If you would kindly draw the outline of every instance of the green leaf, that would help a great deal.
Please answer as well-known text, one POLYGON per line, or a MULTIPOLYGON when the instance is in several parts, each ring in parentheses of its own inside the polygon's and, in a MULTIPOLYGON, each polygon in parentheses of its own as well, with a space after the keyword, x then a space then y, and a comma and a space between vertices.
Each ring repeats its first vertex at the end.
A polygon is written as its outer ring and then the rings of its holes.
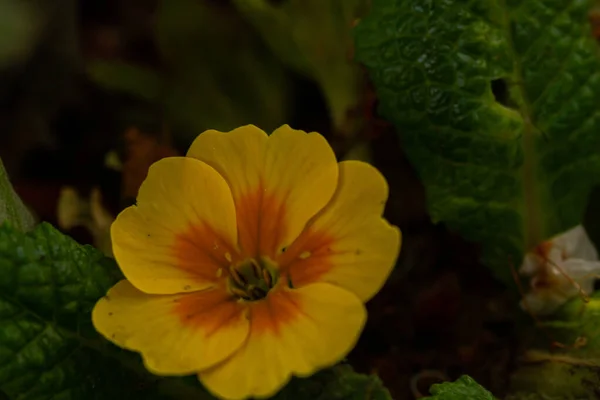
POLYGON ((468 239, 483 244, 483 260, 502 280, 511 281, 509 264, 519 264, 525 252, 540 242, 581 223, 590 188, 600 179, 600 65, 597 46, 587 21, 589 0, 538 0, 476 1, 442 0, 374 0, 371 13, 356 28, 357 57, 367 67, 378 93, 381 113, 396 126, 408 156, 426 186, 430 214, 435 222, 442 221, 468 239), (498 90, 498 101, 492 91, 492 84, 502 90, 498 90))
POLYGON ((1 160, 0 161, 0 224, 7 222, 21 231, 26 231, 32 229, 35 223, 33 216, 21 200, 11 185, 8 175, 1 160))
POLYGON ((266 48, 252 28, 232 10, 221 4, 191 0, 161 0, 157 17, 157 40, 167 68, 166 110, 180 126, 188 131, 190 141, 205 129, 230 130, 239 126, 252 123, 268 131, 276 128, 286 122, 288 97, 287 77, 283 67, 266 48))
POLYGON ((351 28, 353 22, 366 6, 366 0, 286 0, 275 2, 267 0, 233 0, 238 8, 262 35, 264 40, 280 59, 298 72, 316 81, 320 86, 329 105, 331 117, 335 127, 340 128, 345 121, 348 111, 358 103, 360 83, 360 71, 357 65, 351 62, 350 56, 352 47, 351 28))
MULTIPOLYGON (((288 77, 283 66, 266 47, 258 35, 235 11, 223 4, 191 0, 160 0, 156 18, 156 39, 162 58, 160 71, 115 61, 93 61, 88 66, 88 75, 99 85, 109 90, 118 91, 150 103, 160 111, 160 125, 166 121, 177 142, 185 147, 202 131, 212 129, 227 131, 246 124, 254 124, 268 131, 275 129, 286 122, 289 111, 289 98, 288 77)), ((140 121, 156 119, 153 106, 145 112, 152 115, 148 117, 132 115, 133 110, 126 110, 126 120, 136 119, 140 121)))
MULTIPOLYGON (((177 391, 181 383, 167 380, 160 381, 146 373, 136 357, 113 347, 97 335, 91 323, 90 313, 94 304, 121 276, 113 260, 106 258, 98 251, 89 246, 81 246, 43 222, 32 232, 24 234, 6 225, 0 226, 0 391, 10 399, 31 400, 125 399, 130 398, 158 399, 162 390, 177 391)), ((196 388, 197 395, 205 392, 196 388)), ((211 399, 205 396, 196 398, 211 399)))
POLYGON ((474 380, 468 376, 463 376, 454 382, 449 382, 432 385, 430 392, 432 396, 423 399, 438 400, 493 400, 495 399, 492 394, 481 386, 474 380))
MULTIPOLYGON (((90 313, 94 305, 122 276, 115 262, 90 246, 81 246, 46 223, 42 223, 29 233, 22 233, 7 225, 0 225, 0 399, 39 400, 57 400, 156 399, 215 400, 194 376, 181 378, 163 378, 151 375, 146 371, 137 355, 114 347, 96 333, 91 323, 90 313)), ((357 374, 348 366, 341 365, 321 372, 308 379, 295 379, 275 397, 279 400, 392 400, 377 377, 357 374)))
POLYGON ((45 22, 43 15, 33 2, 29 1, 13 0, 0 0, 0 68, 2 68, 25 61, 31 54, 45 22))
POLYGON ((540 399, 556 398, 564 399, 597 398, 597 389, 600 385, 600 377, 597 372, 600 367, 600 309, 600 292, 595 292, 587 302, 578 297, 568 302, 554 315, 552 320, 545 320, 536 330, 537 334, 529 348, 520 358, 520 364, 511 378, 511 399, 540 399), (548 341, 548 337, 564 346, 550 350, 548 341))
POLYGON ((158 73, 150 69, 117 61, 105 61, 97 60, 89 63, 88 67, 88 74, 92 80, 101 86, 109 90, 123 92, 138 98, 148 101, 159 101, 161 93, 163 89, 163 84, 158 73))
POLYGON ((340 365, 333 368, 319 372, 308 379, 294 379, 277 395, 273 397, 273 400, 392 400, 390 395, 376 375, 368 376, 354 372, 349 365, 340 365))

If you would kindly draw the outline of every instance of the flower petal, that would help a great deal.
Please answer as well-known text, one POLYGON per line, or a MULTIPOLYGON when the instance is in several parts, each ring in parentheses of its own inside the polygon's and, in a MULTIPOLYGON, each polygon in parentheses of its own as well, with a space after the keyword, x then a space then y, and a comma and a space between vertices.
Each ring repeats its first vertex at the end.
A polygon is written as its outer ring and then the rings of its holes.
POLYGON ((576 258, 586 260, 594 261, 598 260, 598 254, 584 227, 582 225, 578 225, 573 228, 557 236, 551 240, 553 245, 561 249, 563 254, 563 258, 576 258))
POLYGON ((563 277, 567 283, 569 285, 574 288, 574 295, 578 294, 580 289, 589 295, 593 292, 594 284, 600 273, 600 262, 596 261, 583 260, 579 259, 568 259, 558 265, 562 268, 563 277), (570 278, 568 280, 565 275, 566 275, 570 278))
POLYGON ((196 138, 187 152, 187 156, 200 160, 210 165, 220 173, 228 183, 235 199, 259 186, 264 166, 264 161, 268 138, 265 132, 253 125, 247 125, 225 133, 214 130, 205 131, 196 138))
POLYGON ((397 227, 389 225, 381 216, 388 196, 388 188, 385 180, 378 170, 366 163, 355 161, 344 161, 339 164, 340 176, 337 190, 330 204, 318 214, 288 251, 280 258, 279 262, 287 272, 294 287, 299 287, 318 281, 329 282, 351 291, 364 301, 368 300, 380 290, 394 267, 401 246, 401 232, 397 227))
MULTIPOLYGON (((295 240, 311 218, 327 205, 335 192, 338 181, 338 165, 333 151, 324 137, 315 132, 307 134, 303 131, 291 129, 287 124, 272 132, 268 142, 265 167, 265 192, 274 194, 281 199, 290 211, 285 217, 287 231, 282 234, 279 243, 273 242, 271 247, 263 248, 264 254, 272 254, 266 250, 273 248, 281 252, 281 247, 287 247, 295 240)), ((263 209, 264 214, 270 213, 268 209, 263 209)))
POLYGON ((194 142, 186 155, 205 162, 214 167, 230 185, 236 206, 239 234, 239 243, 245 255, 255 257, 259 255, 273 257, 296 238, 305 226, 306 222, 327 204, 336 189, 338 171, 335 156, 325 138, 317 133, 307 133, 285 125, 276 130, 269 136, 255 126, 250 125, 225 133, 214 131, 203 132, 194 142))
POLYGON ((233 246, 237 236, 235 210, 230 190, 224 179, 211 167, 197 160, 183 157, 164 158, 152 165, 139 191, 136 205, 125 209, 117 218, 111 228, 114 255, 125 276, 139 289, 147 293, 164 294, 201 290, 214 285, 219 268, 226 267, 236 252, 233 246))
POLYGON ((172 295, 149 295, 138 290, 126 279, 116 284, 105 297, 99 300, 92 312, 92 320, 96 330, 112 342, 123 348, 141 353, 148 370, 157 375, 177 375, 190 374, 214 365, 234 353, 246 340, 249 330, 246 308, 223 290, 213 289, 195 293, 172 295))
POLYGON ((524 296, 520 302, 521 308, 537 316, 546 316, 551 314, 569 299, 569 295, 556 290, 548 290, 544 289, 542 290, 529 292, 524 296))
POLYGON ((332 285, 321 283, 317 283, 297 290, 285 289, 272 291, 266 301, 251 303, 251 321, 250 334, 246 343, 233 355, 222 363, 199 373, 199 378, 208 390, 223 399, 236 400, 251 397, 265 398, 273 395, 283 387, 293 375, 304 377, 312 374, 339 361, 354 347, 366 320, 366 312, 363 304, 354 294, 332 285))

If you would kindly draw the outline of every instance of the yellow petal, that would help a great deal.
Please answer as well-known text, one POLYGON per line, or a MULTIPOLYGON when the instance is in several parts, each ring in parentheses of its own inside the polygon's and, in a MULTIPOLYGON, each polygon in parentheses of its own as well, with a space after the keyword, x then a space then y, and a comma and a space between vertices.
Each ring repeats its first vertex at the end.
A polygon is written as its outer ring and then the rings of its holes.
POLYGON ((196 138, 187 152, 187 156, 198 159, 210 165, 220 173, 229 184, 234 197, 238 197, 259 185, 264 163, 264 157, 267 145, 268 136, 265 132, 253 125, 247 125, 225 133, 214 130, 205 131, 196 138))
POLYGON ((135 286, 146 293, 167 294, 205 289, 213 285, 221 268, 228 266, 236 251, 234 247, 237 235, 235 209, 230 189, 224 179, 210 166, 192 158, 173 157, 160 160, 151 166, 147 177, 140 188, 136 205, 126 209, 118 216, 111 229, 114 255, 125 276, 135 286))
MULTIPOLYGON (((286 216, 287 232, 282 236, 280 245, 288 247, 304 228, 309 219, 319 212, 331 199, 336 189, 338 178, 338 167, 334 152, 324 137, 316 132, 310 133, 291 129, 287 124, 273 132, 269 138, 266 157, 265 172, 265 189, 267 193, 274 193, 278 198, 282 198, 286 207, 289 212, 286 216)), ((263 209, 264 214, 270 213, 268 209, 263 209)))
POLYGON ((380 290, 394 267, 401 246, 401 234, 398 228, 390 225, 381 217, 388 194, 388 186, 383 176, 374 167, 359 161, 347 161, 339 163, 340 175, 338 188, 331 202, 310 224, 300 237, 281 258, 278 262, 287 270, 294 288, 320 281, 332 283, 353 292, 364 301, 368 300, 380 290))
POLYGON ((206 388, 218 397, 230 400, 244 399, 250 397, 263 398, 272 396, 288 382, 292 375, 303 377, 311 375, 320 369, 331 366, 341 360, 354 347, 366 320, 366 312, 362 303, 354 294, 332 285, 323 283, 318 283, 295 290, 284 288, 270 292, 267 300, 250 303, 250 334, 246 343, 233 355, 223 362, 205 371, 199 372, 199 378, 206 388))
POLYGON ((232 354, 240 347, 247 337, 249 330, 249 323, 245 307, 227 294, 224 290, 212 289, 200 292, 174 295, 148 295, 138 290, 125 279, 115 285, 104 298, 99 300, 92 312, 92 320, 96 330, 112 342, 123 348, 141 353, 148 370, 157 375, 181 375, 193 373, 216 364, 232 354))
POLYGON ((240 246, 245 255, 252 257, 260 255, 273 257, 296 238, 304 227, 307 221, 326 205, 333 195, 337 182, 338 171, 334 153, 324 137, 318 134, 295 130, 285 125, 276 130, 269 136, 255 126, 249 125, 227 133, 208 131, 199 135, 188 151, 188 156, 196 158, 214 167, 230 185, 236 206, 240 246))

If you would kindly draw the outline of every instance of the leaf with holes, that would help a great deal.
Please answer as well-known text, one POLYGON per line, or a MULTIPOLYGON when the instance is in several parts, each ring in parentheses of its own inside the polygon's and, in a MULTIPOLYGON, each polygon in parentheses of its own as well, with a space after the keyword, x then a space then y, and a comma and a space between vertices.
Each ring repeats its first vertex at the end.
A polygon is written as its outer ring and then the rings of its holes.
POLYGON ((380 112, 396 126, 408 156, 426 186, 430 213, 434 221, 442 221, 468 239, 483 244, 483 260, 501 278, 510 282, 510 263, 519 264, 526 251, 541 242, 580 223, 591 187, 600 179, 600 60, 587 18, 589 0, 511 0, 499 2, 490 0, 419 0, 407 2, 402 0, 374 0, 371 12, 356 28, 356 55, 365 64, 376 87, 380 102, 380 112))

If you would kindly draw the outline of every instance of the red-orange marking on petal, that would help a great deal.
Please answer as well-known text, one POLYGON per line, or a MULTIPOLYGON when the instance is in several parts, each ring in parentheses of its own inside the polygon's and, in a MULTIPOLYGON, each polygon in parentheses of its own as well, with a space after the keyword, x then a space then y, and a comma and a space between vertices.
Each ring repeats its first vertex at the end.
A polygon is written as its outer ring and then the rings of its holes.
POLYGON ((230 294, 222 286, 217 288, 188 294, 180 298, 174 303, 173 312, 179 317, 182 324, 188 326, 201 329, 208 338, 213 334, 217 333, 225 327, 234 323, 240 318, 241 314, 247 312, 247 307, 230 294))
POLYGON ((238 240, 242 253, 247 257, 257 258, 261 256, 274 257, 277 252, 286 231, 286 208, 283 200, 275 194, 266 192, 262 184, 255 189, 250 191, 236 199, 236 210, 238 230, 238 240))
POLYGON ((302 233, 286 251, 277 259, 282 275, 289 277, 294 287, 299 287, 311 283, 319 281, 321 277, 331 270, 335 266, 330 258, 336 254, 331 247, 334 243, 335 239, 323 231, 319 232, 311 231, 310 228, 302 233), (307 257, 302 257, 303 252, 307 254, 307 257))
POLYGON ((297 318, 302 315, 302 305, 296 297, 291 295, 290 291, 274 288, 264 300, 248 303, 250 313, 251 329, 253 333, 261 334, 268 333, 278 335, 285 326, 297 318))
POLYGON ((191 225, 187 231, 181 234, 177 235, 173 249, 173 253, 178 262, 174 267, 188 271, 203 280, 216 280, 218 270, 229 266, 232 260, 234 261, 238 260, 238 253, 232 244, 228 243, 210 227, 205 224, 191 225), (231 260, 228 260, 226 254, 231 255, 231 260))

